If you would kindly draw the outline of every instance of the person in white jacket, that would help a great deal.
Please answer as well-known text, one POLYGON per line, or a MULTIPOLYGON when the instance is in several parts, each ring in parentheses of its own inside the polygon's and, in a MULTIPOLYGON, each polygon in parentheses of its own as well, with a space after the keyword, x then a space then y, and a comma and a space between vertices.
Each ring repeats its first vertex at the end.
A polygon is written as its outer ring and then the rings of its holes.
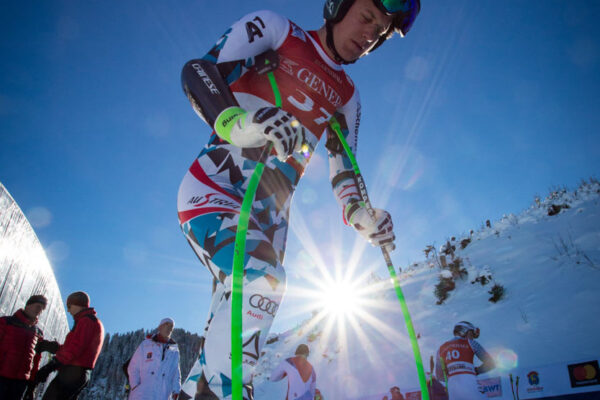
POLYGON ((316 375, 314 369, 307 359, 309 354, 309 347, 305 344, 301 344, 296 349, 295 356, 282 361, 272 372, 270 379, 272 381, 277 381, 283 379, 286 375, 288 378, 288 388, 286 400, 314 400, 316 389, 316 375))
POLYGON ((170 318, 164 318, 159 325, 156 334, 150 335, 139 345, 131 359, 127 368, 131 390, 129 396, 129 400, 177 400, 181 387, 181 380, 179 362, 179 350, 175 341, 170 337, 174 326, 174 321, 170 318))

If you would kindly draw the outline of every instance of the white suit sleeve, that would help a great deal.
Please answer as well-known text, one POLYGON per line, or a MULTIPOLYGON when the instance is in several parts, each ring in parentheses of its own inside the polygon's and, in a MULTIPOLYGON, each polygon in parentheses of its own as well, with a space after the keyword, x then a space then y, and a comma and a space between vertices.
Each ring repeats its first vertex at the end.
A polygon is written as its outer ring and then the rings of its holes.
POLYGON ((485 373, 495 368, 495 364, 494 360, 491 356, 477 341, 473 339, 469 339, 469 343, 476 356, 483 362, 480 366, 476 367, 475 366, 475 370, 477 375, 485 373))
POLYGON ((285 365, 287 361, 283 360, 272 372, 270 378, 271 381, 278 381, 282 379, 286 376, 285 365))
POLYGON ((130 386, 132 389, 137 386, 141 383, 141 373, 142 351, 142 347, 143 341, 138 347, 131 358, 127 369, 129 377, 130 386))
POLYGON ((176 357, 176 363, 174 376, 173 383, 173 387, 172 392, 175 393, 179 393, 181 390, 181 382, 180 361, 180 354, 177 350, 176 357))
MULTIPOLYGON (((327 146, 329 163, 329 176, 335 198, 342 209, 344 223, 348 224, 348 221, 358 207, 357 205, 362 199, 358 188, 356 184, 355 175, 350 159, 342 147, 335 133, 332 129, 327 129, 327 143, 332 145, 327 146)), ((360 123, 360 100, 358 92, 356 89, 352 97, 335 115, 340 125, 341 131, 352 153, 356 158, 358 135, 358 131, 360 123)))
POLYGON ((204 58, 215 63, 222 63, 247 59, 253 57, 270 49, 275 50, 280 47, 286 38, 289 28, 289 20, 271 11, 262 10, 248 14, 232 25, 218 41, 215 45, 204 58))
POLYGON ((310 386, 310 391, 312 398, 314 398, 316 391, 316 373, 313 368, 311 385, 310 386))

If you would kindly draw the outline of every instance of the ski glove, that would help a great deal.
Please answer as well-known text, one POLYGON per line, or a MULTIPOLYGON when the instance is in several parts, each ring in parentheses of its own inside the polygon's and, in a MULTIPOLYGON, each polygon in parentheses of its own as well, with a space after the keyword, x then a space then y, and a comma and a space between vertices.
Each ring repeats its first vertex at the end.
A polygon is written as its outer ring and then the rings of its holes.
POLYGON ((41 340, 36 344, 35 351, 38 353, 45 352, 49 352, 55 355, 58 350, 60 345, 57 341, 53 341, 41 340))
POLYGON ((62 366, 62 364, 55 358, 54 358, 41 368, 37 372, 35 376, 34 383, 37 384, 42 382, 46 382, 47 379, 50 374, 62 366))
POLYGON ((362 236, 370 243, 374 246, 384 247, 389 252, 393 251, 395 247, 394 243, 395 237, 393 230, 393 224, 391 216, 387 211, 374 208, 375 214, 375 222, 368 212, 364 202, 355 200, 346 206, 345 211, 346 221, 362 236))
POLYGON ((35 389, 36 385, 32 382, 29 382, 27 386, 27 388, 22 398, 22 400, 34 400, 35 394, 35 389))
POLYGON ((305 133, 304 128, 294 116, 278 107, 266 107, 253 111, 247 111, 238 107, 229 107, 220 113, 215 123, 215 130, 220 138, 239 147, 260 147, 265 145, 268 140, 272 143, 278 159, 283 162, 295 152, 300 151, 305 140, 305 133))

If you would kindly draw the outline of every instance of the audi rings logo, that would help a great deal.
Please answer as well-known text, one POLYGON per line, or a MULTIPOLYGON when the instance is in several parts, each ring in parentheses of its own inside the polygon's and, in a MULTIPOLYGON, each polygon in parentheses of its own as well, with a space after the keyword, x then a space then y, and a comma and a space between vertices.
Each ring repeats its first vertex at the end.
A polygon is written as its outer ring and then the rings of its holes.
POLYGON ((272 300, 266 297, 264 297, 259 294, 255 294, 249 298, 249 304, 253 307, 265 312, 274 317, 278 309, 279 304, 272 300))

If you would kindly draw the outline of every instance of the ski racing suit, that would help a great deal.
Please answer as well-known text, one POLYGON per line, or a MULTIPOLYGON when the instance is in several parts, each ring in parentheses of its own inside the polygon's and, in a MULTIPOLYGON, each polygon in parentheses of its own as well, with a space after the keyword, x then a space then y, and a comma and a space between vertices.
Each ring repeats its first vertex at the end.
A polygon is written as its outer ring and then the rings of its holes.
MULTIPOLYGON (((321 136, 326 133, 328 140, 330 178, 334 194, 343 211, 344 222, 361 198, 355 182, 351 164, 328 125, 330 118, 335 115, 351 149, 355 153, 360 119, 360 105, 358 92, 340 65, 328 57, 315 31, 305 31, 289 20, 270 11, 259 11, 246 15, 230 27, 203 59, 215 64, 241 107, 250 110, 275 106, 274 94, 266 75, 260 75, 252 68, 255 57, 268 50, 275 50, 279 57, 279 66, 274 73, 281 95, 283 110, 289 112, 303 125, 309 150, 303 154, 296 153, 283 162, 271 153, 266 160, 264 172, 257 189, 250 216, 244 260, 243 303, 243 383, 248 384, 286 288, 286 275, 283 265, 291 199, 295 188, 321 136)), ((193 250, 214 277, 215 287, 204 334, 205 340, 198 359, 183 386, 182 398, 193 397, 199 380, 208 382, 210 389, 220 398, 231 398, 230 299, 235 236, 242 200, 262 148, 241 148, 224 141, 213 131, 208 142, 183 178, 178 195, 178 214, 181 228, 193 250)))
POLYGON ((480 399, 482 400, 487 398, 481 389, 476 377, 477 375, 488 371, 488 369, 476 368, 473 363, 475 355, 483 362, 492 358, 479 343, 473 339, 459 337, 456 337, 446 342, 439 348, 436 359, 436 375, 439 380, 443 382, 447 376, 447 385, 449 400, 473 400, 480 399))

